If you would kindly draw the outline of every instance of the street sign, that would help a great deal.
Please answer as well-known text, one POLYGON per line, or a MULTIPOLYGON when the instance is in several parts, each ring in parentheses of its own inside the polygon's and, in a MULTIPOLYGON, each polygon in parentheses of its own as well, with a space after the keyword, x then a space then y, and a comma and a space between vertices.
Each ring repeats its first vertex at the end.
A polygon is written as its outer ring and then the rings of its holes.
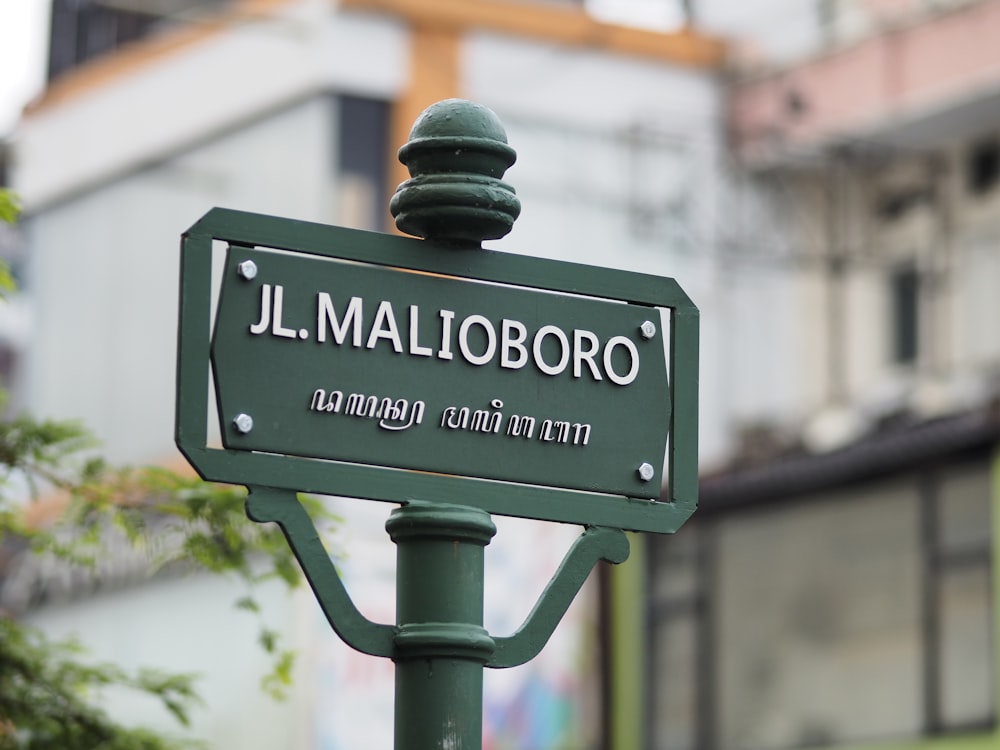
POLYGON ((212 359, 225 447, 650 498, 658 496, 670 412, 664 351, 658 312, 646 307, 410 272, 406 270, 234 246, 229 251, 216 318, 212 359))
POLYGON ((672 279, 545 260, 214 208, 183 237, 178 406, 178 446, 207 479, 401 502, 412 498, 463 503, 495 513, 636 530, 673 531, 694 509, 696 486, 697 311, 672 279), (224 268, 214 291, 210 282, 213 248, 225 250, 224 268), (207 446, 209 413, 219 421, 224 449, 207 446), (670 464, 665 501, 660 501, 665 456, 670 464), (217 397, 210 403, 209 374, 217 397))

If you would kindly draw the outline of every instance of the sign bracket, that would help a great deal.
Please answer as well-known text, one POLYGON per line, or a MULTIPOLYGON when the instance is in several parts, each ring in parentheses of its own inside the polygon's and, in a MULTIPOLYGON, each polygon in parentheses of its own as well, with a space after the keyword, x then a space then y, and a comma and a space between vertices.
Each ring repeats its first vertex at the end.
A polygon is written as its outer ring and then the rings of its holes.
POLYGON ((300 566, 328 622, 340 638, 353 649, 373 656, 392 657, 394 628, 388 625, 375 623, 364 617, 354 604, 324 546, 312 520, 294 492, 272 488, 252 486, 246 501, 246 514, 252 520, 259 523, 273 522, 278 524, 300 566))
MULTIPOLYGON (((370 621, 358 610, 324 547, 310 516, 292 491, 253 486, 246 501, 246 511, 249 518, 258 523, 277 523, 304 572, 306 578, 332 628, 345 643, 359 652, 381 657, 395 656, 394 639, 402 625, 391 626, 370 621)), ((542 650, 594 567, 601 560, 614 564, 624 562, 629 554, 628 538, 621 530, 604 527, 588 527, 572 545, 524 623, 510 636, 494 638, 494 653, 484 666, 499 669, 519 666, 531 660, 542 650)), ((432 504, 413 502, 403 506, 427 506, 432 504)))
POLYGON ((538 656, 596 564, 602 560, 612 564, 622 563, 628 558, 630 549, 627 535, 620 530, 603 527, 589 527, 575 541, 524 623, 512 636, 496 638, 496 650, 492 658, 485 666, 492 668, 505 668, 519 666, 538 656))

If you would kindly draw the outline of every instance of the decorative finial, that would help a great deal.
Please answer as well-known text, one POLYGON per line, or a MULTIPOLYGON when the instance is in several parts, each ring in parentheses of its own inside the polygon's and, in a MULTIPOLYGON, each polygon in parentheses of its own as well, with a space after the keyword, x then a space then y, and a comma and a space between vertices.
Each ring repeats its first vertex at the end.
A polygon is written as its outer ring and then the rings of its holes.
POLYGON ((427 239, 477 246, 484 240, 500 238, 509 233, 520 211, 520 203, 513 188, 500 179, 516 159, 516 153, 508 144, 504 128, 496 114, 484 106, 461 99, 448 99, 434 104, 423 111, 412 127, 408 142, 399 149, 398 158, 408 168, 411 178, 400 184, 390 202, 390 210, 400 231, 427 239))

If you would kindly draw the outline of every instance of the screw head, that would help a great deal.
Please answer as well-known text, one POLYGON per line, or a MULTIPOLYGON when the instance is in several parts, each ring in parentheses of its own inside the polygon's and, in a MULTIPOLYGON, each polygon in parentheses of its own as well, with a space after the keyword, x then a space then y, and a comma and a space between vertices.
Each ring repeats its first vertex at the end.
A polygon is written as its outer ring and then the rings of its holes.
POLYGON ((251 260, 246 260, 238 264, 237 268, 237 272, 240 277, 246 280, 251 280, 256 277, 258 270, 256 264, 251 260))
POLYGON ((246 434, 252 431, 253 427, 253 420, 251 416, 245 413, 239 413, 233 418, 232 423, 235 430, 241 434, 246 434))
POLYGON ((657 329, 655 324, 649 320, 645 320, 640 326, 640 332, 644 339, 652 339, 656 334, 657 329))
POLYGON ((645 482, 651 481, 655 474, 655 469, 650 463, 644 462, 636 469, 641 480, 645 482))

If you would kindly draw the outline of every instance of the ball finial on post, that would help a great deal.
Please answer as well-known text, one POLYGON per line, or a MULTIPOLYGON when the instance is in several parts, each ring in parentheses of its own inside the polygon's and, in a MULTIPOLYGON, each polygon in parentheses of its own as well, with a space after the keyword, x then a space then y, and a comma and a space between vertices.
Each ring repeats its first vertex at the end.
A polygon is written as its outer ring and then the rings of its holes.
POLYGON ((516 159, 515 151, 508 145, 505 131, 498 117, 489 108, 462 99, 449 99, 430 105, 415 121, 407 143, 399 149, 399 159, 408 168, 411 178, 400 184, 390 202, 390 210, 400 231, 427 239, 477 247, 483 240, 500 238, 509 233, 520 211, 520 203, 513 188, 500 179, 516 159))

